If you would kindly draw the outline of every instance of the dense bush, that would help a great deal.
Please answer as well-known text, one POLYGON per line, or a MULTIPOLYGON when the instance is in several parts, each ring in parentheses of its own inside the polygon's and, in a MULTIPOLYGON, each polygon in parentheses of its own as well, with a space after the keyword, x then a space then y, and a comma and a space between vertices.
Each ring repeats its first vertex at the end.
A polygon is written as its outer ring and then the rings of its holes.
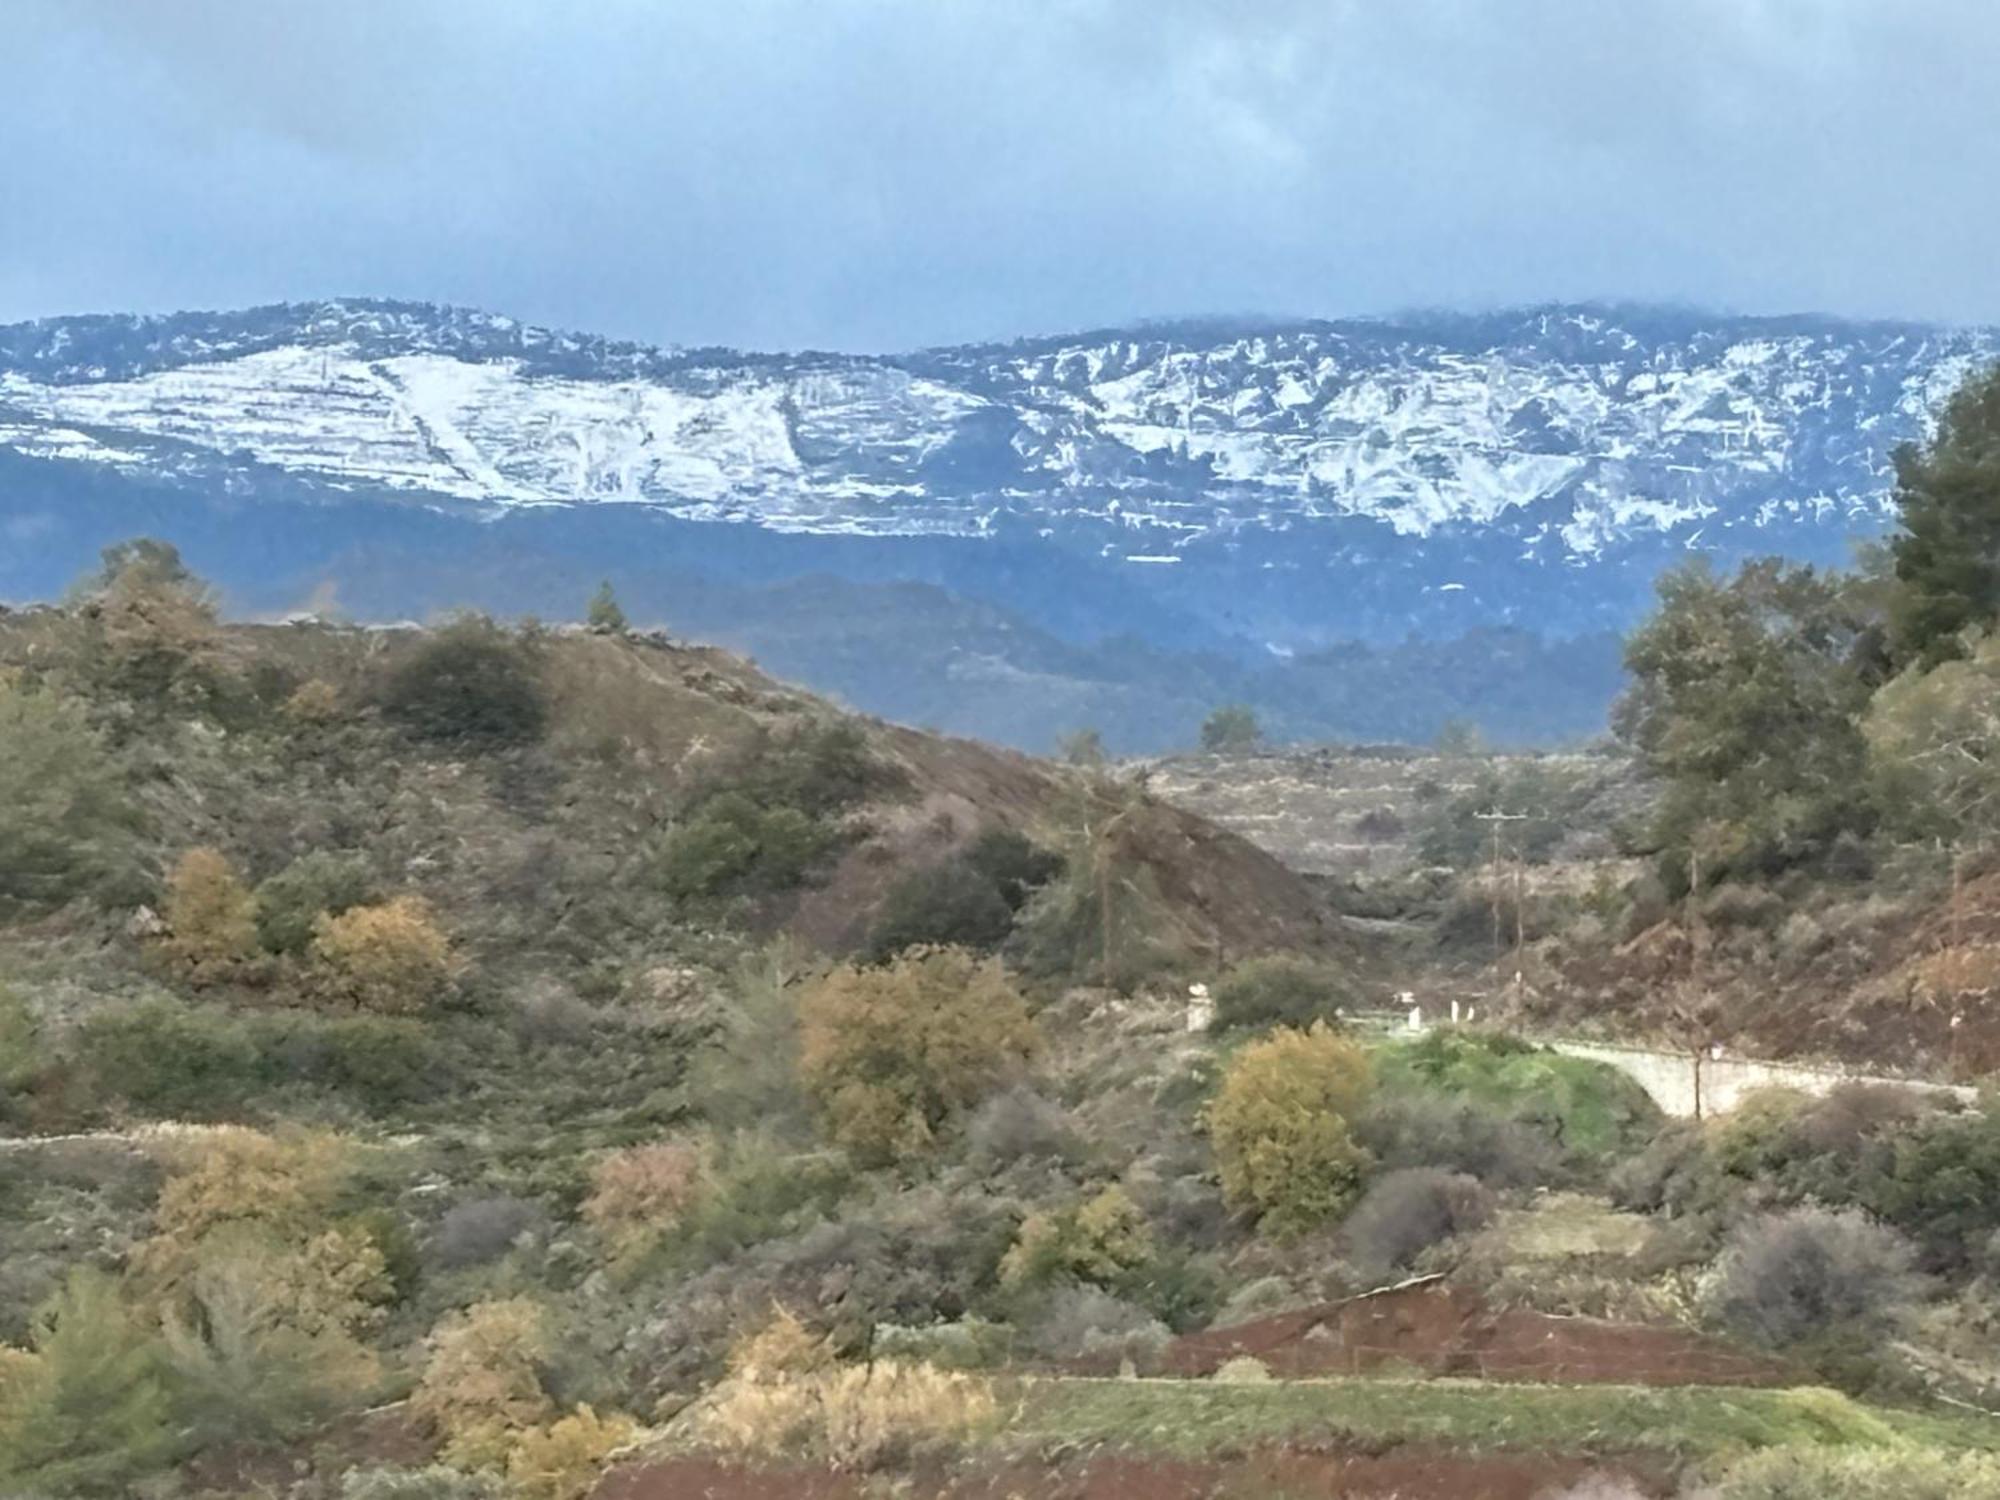
POLYGON ((185 1436, 179 1429, 163 1349, 109 1276, 80 1268, 40 1312, 28 1351, 0 1348, 0 1484, 8 1493, 119 1497, 132 1493, 133 1482, 163 1467, 184 1452, 185 1436))
POLYGON ((244 1027, 219 1013, 156 999, 94 1013, 78 1025, 74 1052, 97 1097, 118 1100, 153 1115, 197 1119, 225 1118, 237 1113, 262 1076, 260 1053, 244 1027))
POLYGON ((538 1303, 520 1298, 479 1303, 446 1317, 426 1339, 423 1369, 411 1400, 412 1411, 433 1426, 443 1440, 443 1456, 452 1464, 478 1468, 502 1468, 518 1436, 553 1419, 556 1407, 543 1385, 540 1372, 551 1351, 547 1314, 538 1303))
POLYGON ((303 954, 311 944, 315 923, 322 915, 337 916, 375 899, 372 876, 365 858, 357 855, 315 851, 299 858, 257 886, 255 906, 255 923, 258 940, 267 951, 279 954, 303 954))
POLYGON ((162 913, 167 930, 161 946, 174 970, 196 984, 237 975, 258 950, 254 900, 226 857, 214 848, 200 847, 185 852, 168 877, 162 913))
POLYGON ((1061 855, 1041 847, 1014 829, 991 827, 982 832, 967 848, 963 857, 966 863, 994 885, 1012 910, 1019 910, 1030 897, 1060 874, 1065 864, 1061 855))
POLYGON ((546 1217, 538 1205, 516 1197, 503 1195, 469 1199, 453 1205, 439 1222, 429 1244, 429 1260, 440 1270, 453 1270, 483 1264, 506 1254, 522 1237, 541 1227, 546 1217))
POLYGON ((1366 1163, 1365 1153, 1354 1142, 1348 1124, 1365 1102, 1370 1084, 1368 1062, 1356 1044, 1319 1024, 1307 1032, 1285 1029, 1240 1051, 1231 1061, 1205 1114, 1224 1188, 1231 1203, 1279 1233, 1300 1233, 1338 1215, 1357 1191, 1366 1163))
POLYGON ((666 837, 657 867, 663 888, 678 899, 780 891, 798 885, 839 842, 839 830, 797 806, 764 805, 741 791, 726 791, 708 798, 666 837))
POLYGON ((536 662, 525 644, 488 620, 470 616, 427 636, 390 672, 380 691, 383 714, 410 734, 422 739, 471 746, 496 746, 533 740, 541 735, 548 713, 536 662))
POLYGON ((1318 1020, 1333 1021, 1336 1011, 1354 999, 1352 987, 1331 965, 1301 957, 1276 955, 1249 960, 1237 966, 1214 987, 1215 1023, 1221 1029, 1259 1029, 1271 1026, 1306 1027, 1318 1020))
POLYGON ((1560 1150, 1544 1131, 1503 1114, 1490 1105, 1424 1090, 1404 1093, 1377 1092, 1351 1125, 1356 1140, 1383 1169, 1433 1167, 1468 1175, 1496 1189, 1549 1185, 1564 1176, 1560 1150))
POLYGON ((1924 1285, 1913 1269, 1914 1249, 1900 1236, 1856 1211, 1803 1208, 1745 1220, 1728 1238, 1708 1300, 1708 1310, 1718 1325, 1778 1349, 1839 1343, 1868 1344, 1905 1324, 1924 1285))
POLYGON ((1473 1177, 1421 1167, 1391 1171, 1372 1183, 1342 1226, 1342 1238, 1350 1259, 1364 1275, 1378 1279, 1410 1266, 1421 1252, 1448 1239, 1478 1229, 1491 1220, 1495 1207, 1492 1194, 1473 1177))
POLYGON ((801 1079, 834 1141, 873 1159, 891 1159, 927 1151, 941 1129, 1017 1073, 1039 1047, 1038 1035, 1021 997, 998 962, 949 948, 914 951, 884 968, 841 967, 810 986, 800 1001, 801 1079))
POLYGON ((967 1153, 971 1160, 987 1168, 1003 1168, 1018 1161, 1039 1159, 1065 1161, 1081 1155, 1084 1143, 1073 1119, 1061 1106, 1027 1086, 1016 1086, 996 1094, 979 1105, 966 1124, 967 1153))
POLYGON ((912 947, 948 945, 989 953, 1005 942, 1013 927, 1014 911, 996 883, 965 859, 955 859, 909 872, 891 887, 872 925, 866 947, 872 958, 886 958, 912 947))
POLYGON ((1385 1093, 1426 1090, 1475 1102, 1539 1130, 1559 1146, 1567 1157, 1583 1165, 1608 1162, 1639 1148, 1661 1124, 1659 1110, 1636 1082, 1606 1065, 1562 1056, 1514 1038, 1439 1028, 1417 1041, 1386 1046, 1377 1054, 1376 1067, 1385 1093))
POLYGON ((0 675, 0 914, 54 905, 90 889, 126 868, 131 860, 136 813, 119 768, 80 705, 50 691, 30 691, 0 675))
POLYGON ((730 785, 764 806, 794 808, 816 819, 829 817, 863 802, 872 791, 892 785, 897 777, 870 754, 866 735, 858 722, 842 719, 814 723, 766 740, 752 757, 730 777, 730 785))
POLYGON ((312 948, 324 993, 334 1002, 387 1015, 421 1012, 446 995, 461 968, 448 939, 421 897, 401 896, 380 904, 352 907, 336 915, 323 914, 315 920, 312 948))
POLYGON ((582 1206, 583 1217, 604 1237, 615 1253, 628 1255, 641 1250, 679 1225, 704 1187, 706 1169, 699 1149, 686 1141, 666 1141, 623 1148, 601 1159, 591 1172, 591 1193, 582 1206))
POLYGON ((998 1270, 1002 1284, 1012 1288, 1034 1287, 1059 1279, 1110 1286, 1151 1259, 1155 1252, 1151 1232, 1138 1207, 1124 1191, 1113 1184, 1089 1199, 1062 1209, 1033 1213, 1026 1219, 998 1270))

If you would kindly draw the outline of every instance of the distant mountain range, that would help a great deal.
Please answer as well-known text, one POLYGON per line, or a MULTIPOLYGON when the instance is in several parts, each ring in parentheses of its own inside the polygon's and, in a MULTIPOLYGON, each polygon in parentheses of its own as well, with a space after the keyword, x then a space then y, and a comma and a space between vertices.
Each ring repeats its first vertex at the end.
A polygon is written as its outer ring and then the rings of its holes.
POLYGON ((633 616, 752 649, 772 668, 876 711, 1043 748, 1058 731, 1093 723, 1124 749, 1183 743, 1218 698, 1250 700, 1278 735, 1422 738, 1448 715, 1473 716, 1503 741, 1550 740, 1592 731, 1616 682, 1615 635, 1644 610, 1657 571, 1694 550, 1728 561, 1766 551, 1831 562, 1888 521, 1889 458, 1970 368, 2000 352, 1994 330, 1593 305, 1331 322, 1194 321, 879 357, 640 347, 441 306, 350 300, 217 314, 61 318, 0 328, 0 597, 53 593, 107 540, 143 530, 171 537, 247 611, 333 606, 367 618, 460 604, 572 616, 599 575, 612 577, 633 616))

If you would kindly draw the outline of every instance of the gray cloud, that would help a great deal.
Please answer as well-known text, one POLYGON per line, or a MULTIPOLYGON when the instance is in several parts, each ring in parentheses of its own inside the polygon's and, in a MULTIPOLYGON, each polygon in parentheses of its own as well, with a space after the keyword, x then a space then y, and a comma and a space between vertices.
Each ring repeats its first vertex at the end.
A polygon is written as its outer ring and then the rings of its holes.
POLYGON ((474 303, 550 322, 663 341, 885 348, 1170 314, 1249 310, 1333 314, 1408 305, 1612 296, 2000 321, 1991 179, 2000 147, 2000 13, 1972 0, 1509 0, 1258 0, 733 0, 720 4, 493 0, 179 0, 7 0, 9 44, 0 50, 0 131, 14 147, 0 186, 0 319, 99 308, 212 306, 351 291, 474 303))

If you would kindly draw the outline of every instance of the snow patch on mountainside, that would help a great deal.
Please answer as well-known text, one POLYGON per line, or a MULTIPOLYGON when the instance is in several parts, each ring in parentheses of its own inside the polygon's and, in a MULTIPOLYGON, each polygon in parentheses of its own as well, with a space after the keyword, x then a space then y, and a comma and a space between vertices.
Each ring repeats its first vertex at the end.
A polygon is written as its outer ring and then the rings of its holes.
POLYGON ((0 446, 85 464, 164 465, 161 446, 447 505, 637 504, 791 531, 983 535, 1006 515, 1156 535, 1139 556, 1183 555, 1197 545, 1363 517, 1399 537, 1503 531, 1528 555, 1584 561, 1638 538, 1697 529, 1880 521, 1894 443, 1916 435, 1944 393, 1997 347, 1988 331, 1591 309, 1237 329, 1199 324, 875 358, 646 349, 530 328, 503 318, 400 304, 331 304, 170 319, 78 319, 0 329, 0 446))

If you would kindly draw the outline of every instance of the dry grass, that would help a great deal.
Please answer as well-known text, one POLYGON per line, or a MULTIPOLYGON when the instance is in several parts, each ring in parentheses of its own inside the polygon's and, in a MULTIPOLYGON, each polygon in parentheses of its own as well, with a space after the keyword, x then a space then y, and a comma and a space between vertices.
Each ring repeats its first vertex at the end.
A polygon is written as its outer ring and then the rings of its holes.
POLYGON ((758 1456, 809 1459, 851 1472, 868 1472, 900 1463, 924 1448, 969 1440, 994 1425, 999 1408, 987 1383, 925 1364, 884 1361, 757 1378, 739 1377, 724 1385, 693 1419, 693 1435, 700 1444, 758 1456))

